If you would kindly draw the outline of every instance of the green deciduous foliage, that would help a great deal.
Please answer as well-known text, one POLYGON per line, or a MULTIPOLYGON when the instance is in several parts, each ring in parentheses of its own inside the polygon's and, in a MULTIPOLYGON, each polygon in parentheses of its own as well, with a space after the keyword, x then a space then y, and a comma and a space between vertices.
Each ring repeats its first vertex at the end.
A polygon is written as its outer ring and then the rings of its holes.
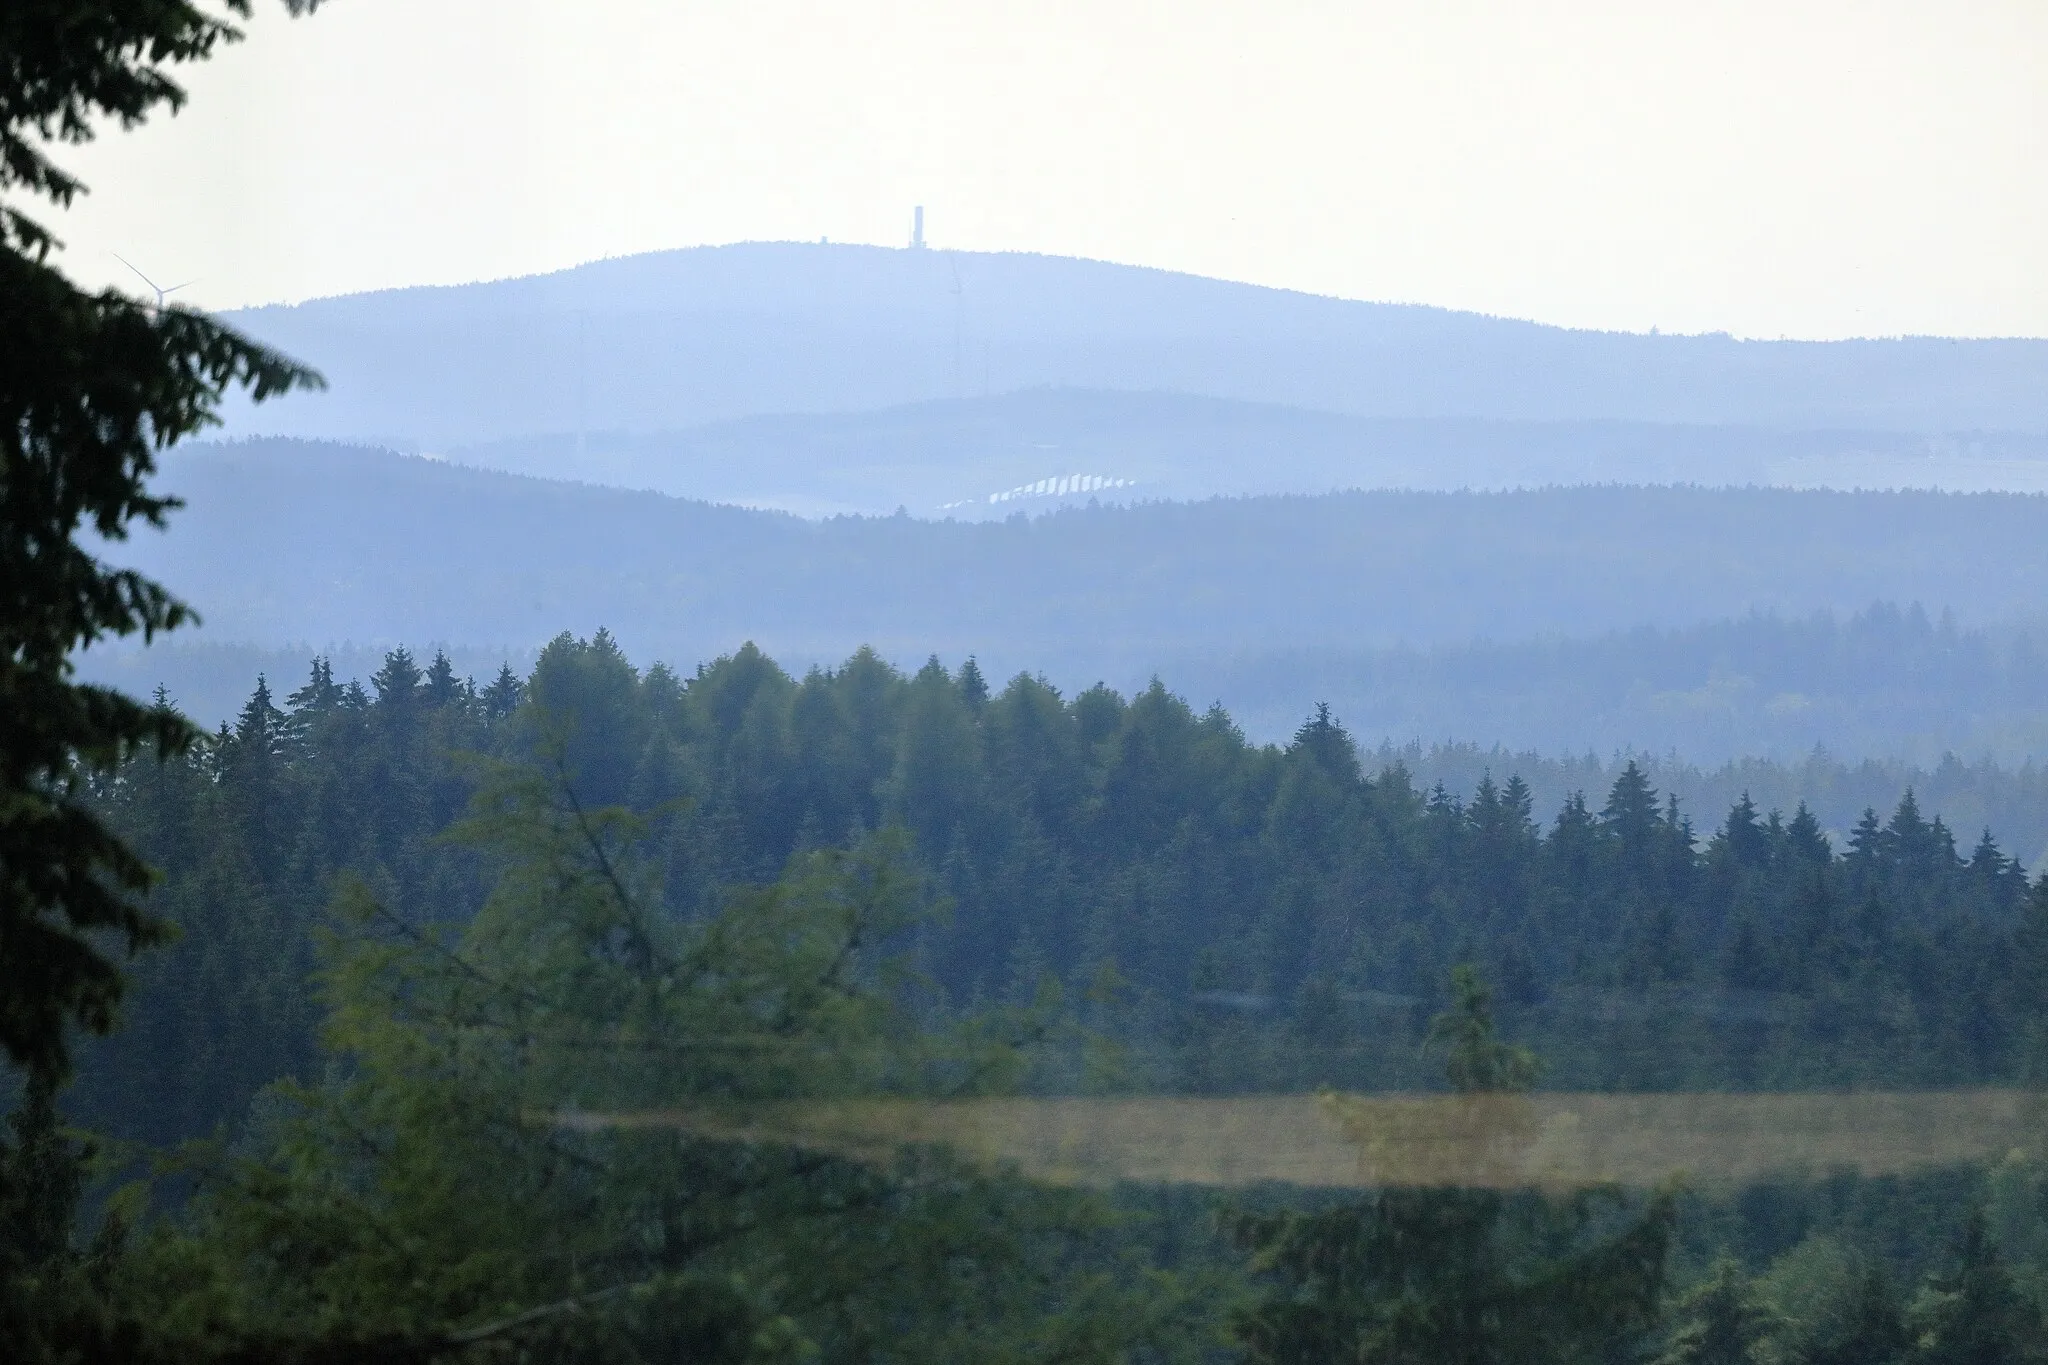
POLYGON ((467 924, 408 924, 358 881, 343 885, 323 967, 330 1069, 320 1084, 279 1086, 264 1102, 253 1155, 201 1148, 188 1162, 204 1190, 187 1223, 163 1227, 122 1264, 117 1303, 163 1359, 421 1358, 502 1347, 553 1360, 1115 1360, 1137 1344, 1171 1345, 1179 1302, 1172 1281, 1091 1252, 1108 1214, 1092 1197, 1037 1188, 921 1150, 839 1153, 776 1138, 778 1105, 888 1093, 959 1093, 1006 1082, 1022 1066, 1008 1014, 935 1029, 913 1017, 915 983, 899 958, 924 903, 895 836, 798 856, 784 877, 688 919, 668 911, 642 819, 618 807, 586 807, 552 766, 490 765, 470 816, 452 833, 497 869, 494 891, 467 924))
MULTIPOLYGON (((88 777, 143 749, 168 754, 190 743, 192 731, 174 712, 72 679, 71 654, 110 634, 151 636, 189 620, 190 610, 159 583, 96 560, 79 535, 121 539, 134 521, 161 527, 177 502, 149 491, 159 451, 209 424, 225 389, 242 386, 257 400, 316 382, 318 377, 195 312, 81 291, 46 259, 55 238, 11 204, 0 208, 0 1051, 37 1073, 59 1078, 68 1071, 67 1024, 106 1031, 123 983, 99 936, 124 941, 129 951, 162 939, 163 926, 137 909, 132 897, 150 882, 147 867, 103 822, 81 791, 88 777)), ((185 3, 19 0, 0 15, 0 188, 66 205, 85 188, 49 158, 51 144, 86 142, 104 120, 128 127, 185 99, 170 70, 209 57, 238 32, 221 18, 185 3)), ((247 14, 247 0, 231 0, 227 10, 247 14)))

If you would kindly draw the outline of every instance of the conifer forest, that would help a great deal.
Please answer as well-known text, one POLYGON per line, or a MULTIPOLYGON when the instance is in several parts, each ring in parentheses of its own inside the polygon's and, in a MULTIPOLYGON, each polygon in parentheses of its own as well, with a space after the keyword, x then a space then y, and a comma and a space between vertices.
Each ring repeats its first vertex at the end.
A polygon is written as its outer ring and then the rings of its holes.
MULTIPOLYGON (((12 0, 0 34, 0 1363, 116 1365, 2048 1365, 2048 655, 2048 314, 1876 261, 1884 214, 1848 214, 1849 179, 1800 202, 1837 225, 1852 293, 1765 285, 1799 246, 1791 212, 1765 252, 1724 222, 1712 248, 1627 216, 1664 166, 1643 128, 1730 116, 1715 71, 1797 49, 1825 77, 1848 59, 1772 19, 1728 19, 1742 51, 1676 13, 1630 27, 1564 3, 1543 21, 1198 6, 1154 14, 808 8, 12 0), (925 99, 977 160, 918 164, 966 205, 988 189, 1046 240, 1111 242, 1059 224, 1106 146, 1158 267, 1020 249, 977 207, 990 251, 865 237, 735 242, 709 212, 783 213, 752 177, 865 197, 925 99), (1412 261, 1350 202, 1283 106, 1318 116, 1399 193, 1412 261), (1482 175, 1486 231, 1516 236, 1517 294, 1427 214, 1455 173, 1482 175), (1493 170, 1480 145, 1522 146, 1529 166, 1632 167, 1626 196, 1493 170), (1596 221, 1601 271, 1535 247, 1549 215, 1596 221), (571 179, 556 210, 511 209, 499 160, 571 179), (1664 332, 1627 308, 1724 308, 1747 330, 1664 332), (1593 135, 1573 121, 1620 73, 1661 72, 1593 135), (215 266, 154 278, 110 246, 118 232, 215 266), (476 263, 435 264, 418 239, 480 223, 476 263), (1195 246, 1262 241, 1299 279, 1195 246), (1260 234, 1329 214, 1347 248, 1260 234), (1356 122, 1364 87, 1430 115, 1356 122), (1361 301, 1419 295, 1489 301, 1487 310, 1361 301), (577 237, 674 219, 683 237, 577 237), (306 206, 359 198, 345 225, 306 206)), ((1827 119, 1761 77, 1745 86, 1766 129, 1716 181, 1759 223, 1808 176, 1745 180, 1814 128, 1922 156, 1841 119, 1972 118, 2048 30, 1986 7, 1971 22, 1828 20, 1901 71, 1881 102, 1832 85, 1827 119)), ((1943 144, 1945 175, 2010 152, 1989 133, 1943 144)))

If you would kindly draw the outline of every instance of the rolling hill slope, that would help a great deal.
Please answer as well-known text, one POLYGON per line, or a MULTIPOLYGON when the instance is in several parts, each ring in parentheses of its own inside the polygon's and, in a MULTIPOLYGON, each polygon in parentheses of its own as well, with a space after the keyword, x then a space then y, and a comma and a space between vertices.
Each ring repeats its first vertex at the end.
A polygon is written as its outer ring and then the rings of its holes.
MULTIPOLYGON (((1861 750, 1933 758, 1946 746, 2011 755, 2043 751, 2040 657, 2009 631, 1987 640, 1967 628, 2037 617, 2048 592, 2048 496, 1593 487, 1487 494, 1380 492, 1084 507, 975 523, 894 517, 812 519, 503 474, 361 448, 272 441, 180 448, 164 481, 190 500, 168 536, 147 535, 118 549, 196 603, 207 624, 176 639, 212 646, 232 705, 262 667, 292 678, 312 648, 452 647, 463 668, 488 674, 500 656, 521 660, 556 632, 610 628, 636 659, 690 667, 753 640, 791 667, 836 663, 865 643, 903 664, 976 654, 991 676, 1042 670, 1063 686, 1140 686, 1156 671, 1204 702, 1220 697, 1262 735, 1285 733, 1316 700, 1332 700, 1366 737, 1468 738, 1550 748, 1683 742, 1696 758, 1760 750, 1797 755, 1819 739, 1861 750), (1807 626, 1810 613, 1855 614, 1876 601, 1926 604, 1926 614, 1807 626), (1784 622, 1704 628, 1755 611, 1784 622), (1950 607, 1966 632, 1938 623, 1950 607)), ((87 668, 142 692, 171 675, 136 656, 97 651, 87 668)))
POLYGON ((1907 339, 1815 343, 1583 332, 1424 307, 1347 301, 1099 262, 1042 256, 771 243, 675 251, 604 261, 545 276, 452 287, 398 290, 241 311, 227 319, 326 370, 331 392, 236 415, 231 431, 377 440, 426 450, 549 433, 666 431, 755 414, 850 411, 1051 385, 1189 393, 1379 417, 1621 421, 1932 432, 1996 430, 2048 433, 2048 341, 1907 339))
POLYGON ((1188 650, 1432 644, 1693 623, 1762 609, 1792 614, 1914 600, 1982 622, 2035 613, 2048 597, 2048 497, 1602 486, 1488 494, 1373 492, 1083 508, 974 524, 889 517, 816 520, 653 495, 504 475, 364 448, 270 440, 181 448, 165 467, 164 486, 189 498, 169 535, 142 534, 116 555, 151 570, 202 606, 217 639, 441 640, 524 645, 607 624, 639 652, 672 659, 705 658, 751 637, 791 658, 837 658, 864 641, 894 650, 974 652, 1035 668, 1062 656, 1146 658, 1188 650))
POLYGON ((502 440, 444 452, 453 461, 485 468, 815 515, 889 513, 899 506, 920 517, 984 518, 1071 504, 1363 489, 1494 489, 1596 483, 2048 491, 2048 436, 1982 432, 1960 439, 1881 431, 1795 430, 1614 421, 1369 417, 1181 394, 1042 388, 983 398, 932 401, 864 412, 750 417, 674 432, 555 434, 502 440))

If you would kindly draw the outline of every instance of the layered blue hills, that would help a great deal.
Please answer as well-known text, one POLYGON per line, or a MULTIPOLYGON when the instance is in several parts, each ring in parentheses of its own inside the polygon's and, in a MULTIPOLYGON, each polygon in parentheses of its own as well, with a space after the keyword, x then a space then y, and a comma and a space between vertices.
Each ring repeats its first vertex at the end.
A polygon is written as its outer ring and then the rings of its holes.
POLYGON ((547 275, 469 285, 384 291, 229 313, 228 320, 324 370, 330 392, 235 414, 229 431, 377 441, 426 451, 537 436, 671 431, 760 414, 843 413, 1051 386, 1190 394, 1373 418, 1559 422, 1588 420, 1925 433, 2048 432, 2048 341, 1913 338, 1818 342, 1587 332, 1428 307, 1352 301, 1122 265, 1052 256, 761 242, 606 260, 547 275))

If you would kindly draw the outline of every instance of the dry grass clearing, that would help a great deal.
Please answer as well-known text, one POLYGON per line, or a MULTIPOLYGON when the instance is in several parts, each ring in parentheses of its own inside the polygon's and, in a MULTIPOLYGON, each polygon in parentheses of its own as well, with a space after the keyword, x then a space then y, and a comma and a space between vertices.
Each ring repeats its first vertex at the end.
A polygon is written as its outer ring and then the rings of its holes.
POLYGON ((1524 1096, 1293 1095, 1228 1097, 1012 1098, 932 1102, 890 1099, 782 1105, 741 1113, 707 1110, 559 1116, 557 1122, 580 1128, 670 1126, 701 1133, 790 1143, 879 1160, 902 1144, 936 1144, 1058 1183, 1099 1184, 1126 1181, 1225 1186, 1278 1182, 1317 1187, 1432 1185, 1572 1187, 1608 1182, 1648 1186, 1682 1171, 1695 1181, 1718 1183, 1848 1168, 1870 1175, 1999 1158, 2016 1149, 2039 1156, 2048 1142, 2048 1096, 2009 1089, 1898 1093, 1656 1094, 1540 1094, 1524 1096))

